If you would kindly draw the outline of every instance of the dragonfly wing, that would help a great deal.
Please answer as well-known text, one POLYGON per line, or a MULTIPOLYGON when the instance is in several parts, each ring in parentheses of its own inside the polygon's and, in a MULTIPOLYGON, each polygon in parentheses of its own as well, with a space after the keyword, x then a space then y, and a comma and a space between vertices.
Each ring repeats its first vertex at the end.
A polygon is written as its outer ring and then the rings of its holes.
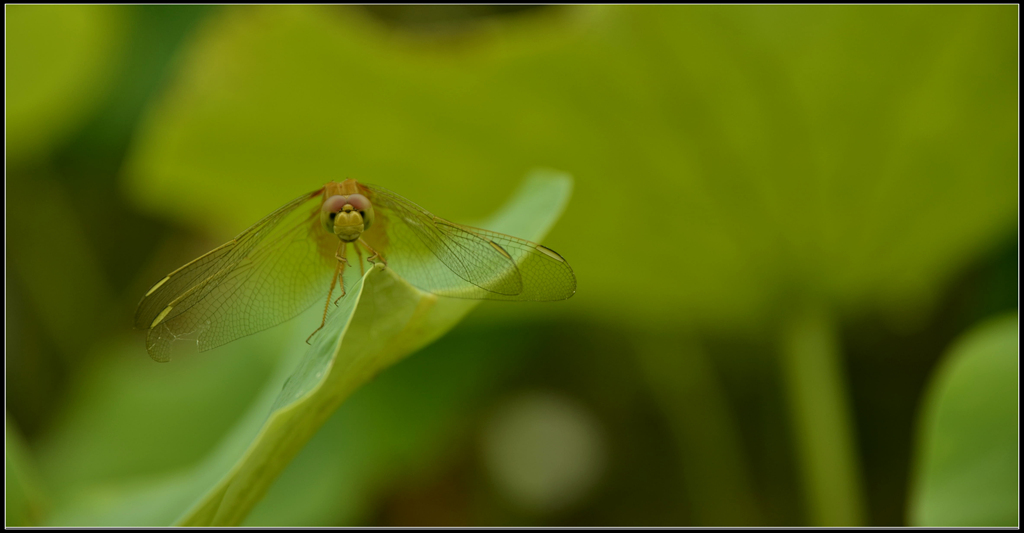
POLYGON ((461 226, 464 231, 468 231, 482 239, 486 239, 492 247, 498 246, 513 259, 519 272, 522 291, 514 296, 509 296, 502 294, 476 294, 473 298, 528 301, 551 301, 569 299, 576 291, 576 280, 570 265, 555 251, 531 241, 484 229, 461 226))
POLYGON ((492 231, 457 224, 435 216, 424 209, 392 192, 376 186, 362 184, 369 194, 376 216, 380 221, 365 234, 366 240, 383 254, 389 266, 414 285, 426 291, 445 296, 475 299, 545 301, 566 299, 575 292, 575 277, 567 262, 552 250, 532 242, 492 231))
POLYGON ((171 346, 177 341, 185 341, 201 352, 276 325, 297 315, 323 296, 329 285, 336 263, 331 246, 337 246, 337 240, 319 225, 320 190, 295 199, 243 232, 234 239, 178 269, 156 284, 141 301, 135 316, 136 327, 147 329, 147 348, 151 356, 158 361, 169 361, 171 346))

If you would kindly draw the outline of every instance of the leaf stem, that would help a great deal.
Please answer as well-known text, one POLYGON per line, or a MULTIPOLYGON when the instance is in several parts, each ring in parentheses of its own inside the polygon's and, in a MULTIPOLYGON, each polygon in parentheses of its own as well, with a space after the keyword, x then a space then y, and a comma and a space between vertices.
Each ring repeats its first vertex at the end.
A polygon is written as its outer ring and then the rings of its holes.
POLYGON ((806 508, 811 524, 817 526, 859 526, 865 523, 863 493, 851 414, 839 347, 830 317, 821 307, 806 304, 790 316, 783 329, 782 350, 782 366, 792 420, 792 425, 806 501, 806 508))
POLYGON ((650 333, 643 336, 649 342, 638 347, 638 354, 643 372, 670 423, 682 468, 692 520, 696 525, 739 526, 757 524, 761 520, 737 425, 719 378, 700 344, 689 335, 672 334, 660 337, 650 333))

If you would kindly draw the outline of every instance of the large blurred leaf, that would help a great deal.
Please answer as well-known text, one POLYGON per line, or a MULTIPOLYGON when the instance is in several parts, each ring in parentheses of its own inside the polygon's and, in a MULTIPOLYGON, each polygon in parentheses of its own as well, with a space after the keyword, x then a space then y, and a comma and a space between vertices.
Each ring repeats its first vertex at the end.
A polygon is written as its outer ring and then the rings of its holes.
POLYGON ((99 100, 108 86, 113 66, 121 56, 124 37, 123 9, 110 6, 40 5, 13 5, 5 7, 6 49, 6 141, 8 163, 17 163, 48 150, 87 118, 87 114, 99 100))
POLYGON ((306 183, 349 177, 384 184, 446 218, 478 216, 507 192, 514 176, 537 163, 568 169, 580 178, 576 201, 551 239, 599 290, 581 294, 562 310, 658 324, 686 320, 737 323, 768 316, 777 298, 812 291, 834 305, 879 308, 896 316, 918 316, 943 283, 1012 224, 1016 207, 1016 13, 1012 6, 746 6, 613 6, 546 9, 453 35, 395 33, 351 8, 266 6, 227 9, 193 42, 178 78, 141 129, 126 178, 134 197, 149 209, 191 224, 240 223, 257 215, 251 208, 306 183), (647 276, 620 277, 624 264, 642 264, 647 276))
POLYGON ((5 526, 33 526, 40 525, 46 503, 38 473, 34 463, 20 433, 5 413, 5 526))
POLYGON ((17 191, 18 200, 10 202, 7 213, 9 233, 8 244, 12 251, 8 271, 23 287, 51 342, 60 349, 61 355, 72 365, 81 360, 82 350, 91 347, 98 338, 115 328, 113 293, 105 278, 95 250, 91 246, 80 224, 69 224, 59 229, 39 222, 43 220, 77 220, 80 214, 75 203, 79 200, 49 175, 32 174, 24 177, 31 185, 31 192, 20 186, 25 182, 13 184, 11 189, 17 191), (74 275, 67 275, 73 264, 74 275), (60 250, 54 245, 59 242, 60 250))
POLYGON ((480 399, 494 393, 496 385, 529 357, 532 338, 520 328, 500 324, 490 327, 462 328, 381 374, 354 394, 324 426, 281 475, 244 523, 249 526, 331 526, 364 524, 372 520, 380 495, 401 480, 415 480, 443 469, 463 452, 454 446, 472 428, 473 418, 487 404, 480 399))
POLYGON ((987 526, 1017 526, 1019 513, 1019 391, 1018 386, 1019 370, 1018 315, 1013 314, 976 327, 953 347, 934 377, 922 407, 908 515, 911 525, 972 527, 987 526))
MULTIPOLYGON (((50 523, 73 525, 155 525, 176 520, 182 524, 239 524, 289 462, 345 398, 374 374, 443 334, 476 305, 476 301, 439 298, 412 288, 390 270, 371 269, 363 278, 354 278, 343 300, 296 368, 289 358, 282 358, 278 371, 220 444, 199 463, 158 477, 151 474, 152 462, 139 462, 134 468, 109 464, 124 481, 112 482, 97 475, 80 477, 103 481, 99 487, 81 488, 81 497, 69 498, 50 523)), ((563 174, 543 171, 534 174, 509 204, 482 226, 540 241, 564 209, 571 190, 571 180, 563 174)), ((150 446, 151 452, 178 447, 177 441, 190 442, 190 435, 175 435, 172 429, 187 429, 187 424, 173 424, 164 430, 166 419, 150 418, 158 427, 148 427, 144 421, 100 433, 113 435, 123 431, 126 441, 160 438, 150 446)), ((130 398, 116 381, 107 385, 118 398, 117 405, 88 409, 76 422, 107 418, 116 425, 119 411, 139 412, 139 401, 154 398, 150 387, 140 386, 130 398)), ((77 441, 65 435, 53 438, 50 450, 52 479, 59 480, 61 462, 73 470, 93 467, 78 463, 90 457, 79 453, 77 462, 65 460, 76 452, 59 449, 77 441)), ((198 424, 206 420, 191 409, 198 424)), ((174 395, 165 392, 166 401, 174 402, 174 395)))
POLYGON ((157 365, 146 355, 144 336, 96 346, 87 371, 70 387, 65 400, 67 407, 49 432, 42 436, 37 446, 40 468, 54 495, 53 515, 47 518, 46 525, 79 526, 169 524, 213 482, 193 475, 214 447, 248 423, 259 427, 280 385, 301 354, 294 342, 308 334, 308 324, 319 316, 305 316, 290 323, 261 334, 236 341, 212 353, 178 359, 169 365, 157 365), (250 416, 251 422, 243 417, 257 408, 258 404, 263 410, 250 416))

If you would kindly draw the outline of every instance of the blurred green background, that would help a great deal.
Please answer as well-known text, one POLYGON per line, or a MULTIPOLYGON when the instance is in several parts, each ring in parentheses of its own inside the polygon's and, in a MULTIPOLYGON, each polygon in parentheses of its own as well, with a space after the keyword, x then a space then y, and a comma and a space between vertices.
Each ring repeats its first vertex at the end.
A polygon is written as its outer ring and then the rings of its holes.
POLYGON ((569 301, 546 304, 485 302, 443 338, 384 372, 348 400, 299 454, 243 523, 253 525, 1017 525, 1018 6, 665 6, 629 7, 391 6, 386 7, 6 6, 6 464, 8 525, 168 525, 192 502, 128 516, 114 512, 133 492, 187 482, 268 383, 282 351, 306 337, 298 320, 196 357, 156 365, 131 325, 135 306, 151 284, 303 192, 349 177, 380 184, 453 221, 477 221, 503 204, 530 170, 546 166, 575 176, 573 198, 544 243, 569 260, 579 289, 569 301))

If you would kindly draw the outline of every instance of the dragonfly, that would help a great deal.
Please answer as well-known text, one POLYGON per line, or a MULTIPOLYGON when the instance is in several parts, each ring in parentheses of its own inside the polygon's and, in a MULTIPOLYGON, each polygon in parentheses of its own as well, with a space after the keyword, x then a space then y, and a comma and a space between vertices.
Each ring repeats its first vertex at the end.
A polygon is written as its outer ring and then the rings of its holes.
POLYGON ((178 268, 152 286, 139 303, 135 316, 135 328, 146 330, 146 350, 155 361, 169 362, 172 345, 183 341, 203 352, 290 320, 323 299, 324 309, 322 321, 306 342, 325 326, 332 299, 336 303, 345 296, 344 271, 350 267, 348 248, 355 250, 361 274, 364 270, 363 257, 376 267, 389 268, 418 289, 440 296, 471 299, 517 301, 553 301, 569 299, 576 291, 576 279, 568 262, 554 250, 533 242, 501 233, 451 222, 384 188, 350 179, 328 183, 319 189, 295 198, 224 244, 178 268))

